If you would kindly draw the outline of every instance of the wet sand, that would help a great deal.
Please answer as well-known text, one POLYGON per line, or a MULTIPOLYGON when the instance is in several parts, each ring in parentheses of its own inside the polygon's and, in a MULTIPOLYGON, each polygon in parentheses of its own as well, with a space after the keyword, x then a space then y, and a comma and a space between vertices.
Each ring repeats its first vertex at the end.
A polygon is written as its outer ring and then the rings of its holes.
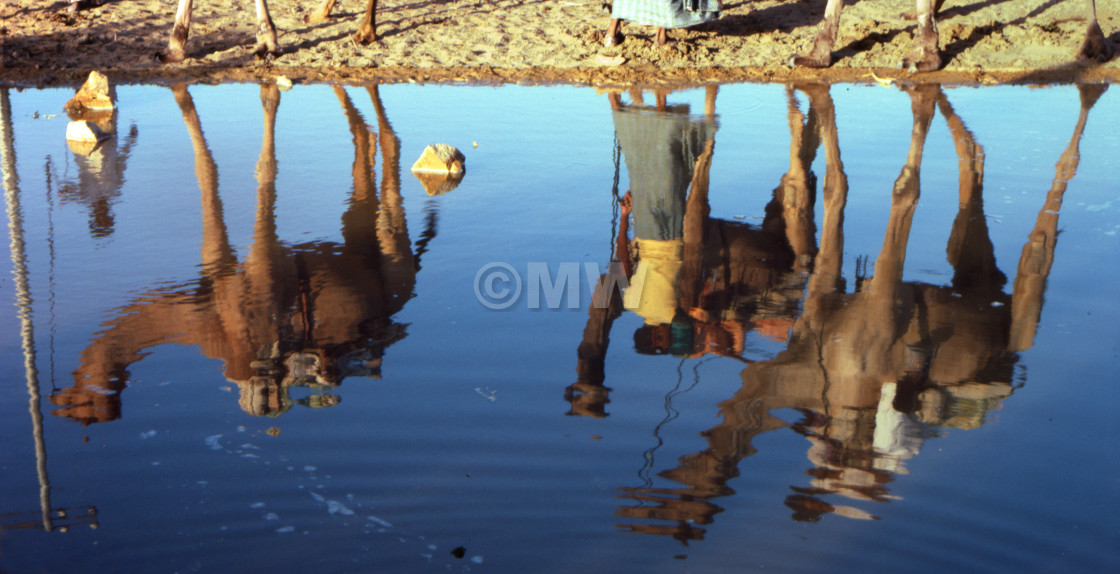
MULTIPOLYGON (((15 2, 0 5, 0 82, 16 85, 69 85, 79 83, 91 69, 102 70, 115 82, 252 81, 285 75, 296 81, 388 82, 557 83, 604 85, 684 85, 744 81, 871 81, 871 74, 919 82, 990 83, 1114 82, 1120 79, 1120 56, 1105 64, 1084 64, 1074 58, 1084 34, 1084 0, 947 0, 940 15, 940 42, 946 64, 941 72, 912 75, 896 68, 911 44, 913 24, 900 16, 914 7, 911 0, 865 0, 845 8, 832 68, 825 70, 791 70, 784 65, 789 56, 808 49, 824 9, 825 0, 727 0, 721 20, 669 34, 679 45, 666 49, 655 46, 653 27, 625 23, 626 40, 619 46, 605 49, 600 42, 610 15, 604 1, 591 0, 383 0, 378 11, 378 43, 362 48, 349 40, 365 7, 365 0, 340 0, 330 21, 306 25, 302 18, 316 6, 317 0, 272 0, 271 9, 284 53, 269 63, 253 57, 255 18, 251 2, 244 0, 201 0, 196 2, 186 62, 172 65, 159 64, 153 56, 166 45, 173 19, 174 0, 113 0, 70 16, 63 1, 15 2)), ((1120 52, 1120 2, 1097 2, 1100 22, 1115 49, 1120 52)))

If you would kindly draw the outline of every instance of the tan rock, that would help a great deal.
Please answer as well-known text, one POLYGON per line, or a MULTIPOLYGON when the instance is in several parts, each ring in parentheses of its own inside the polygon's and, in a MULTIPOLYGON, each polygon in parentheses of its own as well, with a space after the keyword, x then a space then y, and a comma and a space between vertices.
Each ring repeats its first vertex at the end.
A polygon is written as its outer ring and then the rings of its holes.
POLYGON ((80 113, 85 110, 113 110, 114 106, 114 93, 106 76, 96 71, 91 71, 86 81, 71 100, 67 102, 64 108, 68 113, 80 113))
POLYGON ((93 123, 107 135, 115 134, 117 114, 117 110, 84 110, 79 113, 72 113, 68 115, 72 121, 85 120, 93 123))
POLYGON ((410 169, 414 172, 423 172, 449 174, 459 173, 463 172, 463 163, 466 159, 459 150, 452 146, 445 144, 436 144, 427 146, 420 157, 410 169))
POLYGON ((439 173, 420 171, 413 171, 413 175, 419 180, 427 193, 431 196, 443 195, 453 190, 459 185, 463 178, 463 172, 453 173, 439 173))
POLYGON ((84 120, 79 120, 70 122, 67 127, 66 136, 67 141, 73 142, 90 143, 96 143, 109 137, 105 132, 92 122, 84 120))

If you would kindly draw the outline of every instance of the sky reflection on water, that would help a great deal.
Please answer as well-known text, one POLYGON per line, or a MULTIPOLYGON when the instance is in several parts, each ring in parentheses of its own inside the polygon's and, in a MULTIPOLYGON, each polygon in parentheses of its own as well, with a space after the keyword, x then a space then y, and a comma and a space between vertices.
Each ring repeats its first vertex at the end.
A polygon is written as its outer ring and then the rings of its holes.
POLYGON ((65 147, 64 91, 4 91, 4 172, 12 263, 2 285, 13 303, 0 317, 0 351, 7 373, 0 569, 226 571, 251 558, 260 568, 495 571, 810 569, 1102 569, 1118 566, 1116 452, 1109 367, 1116 356, 1116 151, 1120 100, 1103 86, 973 89, 742 85, 677 92, 600 93, 586 88, 349 87, 181 86, 120 88, 115 137, 93 151, 65 147), (423 181, 405 172, 425 144, 456 144, 467 158, 462 182, 423 181), (480 271, 497 262, 517 275, 521 296, 489 307, 478 296, 480 271))

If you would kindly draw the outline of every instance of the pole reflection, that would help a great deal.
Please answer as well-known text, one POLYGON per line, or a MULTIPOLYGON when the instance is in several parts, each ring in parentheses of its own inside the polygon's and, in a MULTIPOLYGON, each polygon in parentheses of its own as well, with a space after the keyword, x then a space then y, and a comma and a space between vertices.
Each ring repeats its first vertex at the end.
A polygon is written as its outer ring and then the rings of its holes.
POLYGON ((657 106, 644 106, 639 93, 624 107, 619 93, 609 95, 632 187, 623 201, 615 250, 630 279, 626 294, 601 281, 578 352, 577 380, 565 393, 573 415, 607 417, 610 389, 605 385, 604 366, 612 323, 627 309, 645 319, 634 338, 636 351, 695 358, 714 353, 746 361, 740 390, 719 404, 721 423, 701 433, 709 445, 657 474, 680 487, 620 487, 622 531, 670 536, 684 543, 701 539, 721 508, 713 499, 734 494, 727 482, 739 475, 739 462, 756 453, 753 438, 771 430, 790 428, 808 441, 806 482, 792 485, 784 501, 797 521, 817 521, 829 513, 855 519, 878 519, 864 504, 896 500, 889 486, 941 428, 974 429, 1013 392, 1013 375, 1019 352, 1032 347, 1056 244, 1058 215, 1065 188, 1077 169, 1080 141, 1090 110, 1107 86, 1082 86, 1079 118, 1042 209, 1022 251, 1011 294, 1004 293, 1007 278, 997 266, 983 205, 984 151, 937 84, 905 88, 912 107, 911 138, 905 161, 893 186, 886 233, 870 274, 865 261, 859 261, 851 290, 842 272, 847 188, 829 85, 806 84, 789 87, 790 167, 774 191, 761 226, 751 226, 709 217, 708 172, 714 147, 714 88, 709 91, 707 114, 697 118, 657 93, 657 106), (945 251, 954 276, 947 286, 902 280, 911 226, 918 203, 923 152, 930 126, 938 110, 949 126, 959 161, 959 206, 945 251), (743 337, 750 330, 785 342, 785 349, 771 360, 751 362, 743 357, 743 337), (810 169, 819 147, 824 149, 823 214, 818 244, 813 215, 817 182, 810 169), (780 408, 797 410, 801 419, 789 425, 772 413, 780 408), (661 143, 649 133, 660 123, 677 126, 661 143), (648 126, 645 138, 631 138, 632 123, 648 126), (645 248, 651 239, 677 243, 657 249, 645 248), (797 106, 796 91, 808 98, 806 114, 797 106), (646 230, 656 221, 656 237, 646 230), (637 229, 631 238, 629 215, 637 229), (631 292, 640 287, 640 302, 631 292))
POLYGON ((201 194, 203 226, 199 277, 173 287, 150 290, 119 310, 82 352, 80 365, 74 373, 74 385, 50 396, 56 414, 88 424, 121 418, 121 394, 129 378, 128 369, 158 345, 169 343, 197 346, 205 356, 222 360, 225 378, 239 387, 241 409, 255 416, 278 416, 298 403, 312 408, 333 406, 341 399, 333 391, 347 376, 379 376, 385 349, 406 335, 406 326, 392 319, 413 295, 420 256, 435 233, 436 216, 430 213, 416 253, 412 251, 400 190, 399 141, 386 115, 376 85, 367 88, 377 116, 376 129, 371 128, 341 86, 333 89, 347 120, 354 145, 353 186, 341 224, 342 242, 287 243, 278 236, 275 219, 276 185, 275 124, 281 96, 275 85, 261 85, 264 134, 256 172, 258 186, 252 245, 242 261, 229 242, 218 185, 218 171, 187 86, 179 84, 171 88, 192 143, 196 176, 201 194), (311 395, 296 401, 288 392, 295 386, 311 388, 311 395), (378 147, 383 165, 379 188, 374 171, 378 147))

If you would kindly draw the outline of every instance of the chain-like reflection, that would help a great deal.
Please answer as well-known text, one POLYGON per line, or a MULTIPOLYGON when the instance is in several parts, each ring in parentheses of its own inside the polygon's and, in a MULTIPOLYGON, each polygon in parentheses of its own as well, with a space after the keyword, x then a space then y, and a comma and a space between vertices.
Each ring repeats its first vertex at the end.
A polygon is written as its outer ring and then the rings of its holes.
MULTIPOLYGON (((251 249, 240 262, 228 238, 218 186, 218 173, 192 99, 184 84, 171 87, 193 145, 196 175, 202 197, 203 229, 200 278, 178 286, 150 291, 118 311, 83 352, 74 385, 51 396, 51 402, 62 407, 53 413, 88 423, 110 421, 121 417, 121 393, 128 379, 128 368, 160 343, 197 345, 204 355, 224 361, 224 376, 239 387, 241 408, 249 414, 277 416, 296 404, 320 408, 338 403, 339 396, 322 391, 333 389, 347 376, 378 376, 385 348, 405 336, 405 327, 392 318, 412 296, 420 257, 412 252, 400 191, 399 142, 385 114, 376 86, 367 88, 377 115, 376 137, 343 88, 334 91, 344 111, 354 143, 353 191, 342 219, 342 244, 323 242, 289 244, 278 238, 275 220, 276 187, 275 124, 281 94, 274 85, 261 85, 264 133, 257 169, 257 204, 251 249), (374 164, 378 145, 382 156, 381 192, 375 185, 374 164), (292 400, 288 390, 295 386, 310 387, 314 392, 304 399, 292 400)), ((436 219, 430 216, 424 244, 434 233, 436 219)))
MULTIPOLYGON (((616 250, 628 272, 638 260, 630 286, 649 286, 651 271, 666 285, 653 292, 659 311, 655 316, 642 311, 648 295, 643 289, 641 305, 600 285, 579 350, 579 380, 567 389, 572 414, 605 416, 609 392, 603 373, 610 326, 625 308, 637 311, 646 321, 634 339, 637 352, 667 352, 685 358, 713 352, 742 359, 742 339, 749 328, 779 338, 788 333, 786 349, 771 360, 749 364, 742 372, 743 387, 719 405, 722 423, 702 433, 709 445, 658 474, 683 486, 622 488, 622 497, 634 503, 619 507, 615 515, 633 521, 619 527, 634 532, 668 535, 684 542, 701 538, 720 509, 711 499, 734 494, 727 481, 739 475, 739 461, 755 453, 754 436, 789 426, 809 441, 807 483, 793 485, 785 501, 795 520, 816 521, 829 512, 852 518, 875 519, 873 512, 841 501, 885 502, 895 498, 888 486, 939 427, 974 428, 1013 391, 1013 373, 1019 352, 1032 346, 1054 251, 1061 198, 1079 163, 1078 147, 1088 114, 1105 87, 1081 87, 1081 116, 1057 167, 1056 177, 1020 258, 1012 294, 1003 292, 1007 277, 998 269, 983 207, 983 150, 937 85, 908 88, 914 118, 906 161, 894 185, 885 236, 870 277, 860 264, 850 292, 842 275, 844 209, 847 192, 832 100, 827 85, 804 85, 789 89, 791 137, 790 168, 775 191, 761 226, 753 227, 709 218, 707 175, 714 143, 709 134, 703 153, 682 162, 692 168, 690 184, 671 186, 682 209, 679 260, 654 252, 654 262, 647 262, 641 219, 650 211, 634 207, 635 239, 630 241, 625 198, 616 250), (948 123, 960 162, 959 210, 952 226, 946 254, 955 273, 949 286, 902 281, 910 229, 920 194, 920 168, 928 131, 938 108, 948 123), (813 209, 816 183, 810 169, 818 147, 824 147, 826 172, 822 187, 823 213, 819 244, 814 240, 813 209), (802 418, 791 425, 771 414, 775 409, 796 409, 802 418), (795 89, 809 97, 807 115, 796 105, 795 89), (668 273, 659 258, 677 266, 668 273), (637 254, 624 248, 637 243, 637 254)), ((611 94, 619 137, 631 179, 634 206, 650 187, 645 181, 680 182, 679 171, 633 161, 649 151, 629 145, 620 97, 611 94)), ((682 121, 660 95, 657 109, 640 109, 662 121, 682 121)), ((672 141, 657 151, 665 158, 686 147, 672 141)), ((714 92, 709 93, 708 125, 714 125, 714 92)))

